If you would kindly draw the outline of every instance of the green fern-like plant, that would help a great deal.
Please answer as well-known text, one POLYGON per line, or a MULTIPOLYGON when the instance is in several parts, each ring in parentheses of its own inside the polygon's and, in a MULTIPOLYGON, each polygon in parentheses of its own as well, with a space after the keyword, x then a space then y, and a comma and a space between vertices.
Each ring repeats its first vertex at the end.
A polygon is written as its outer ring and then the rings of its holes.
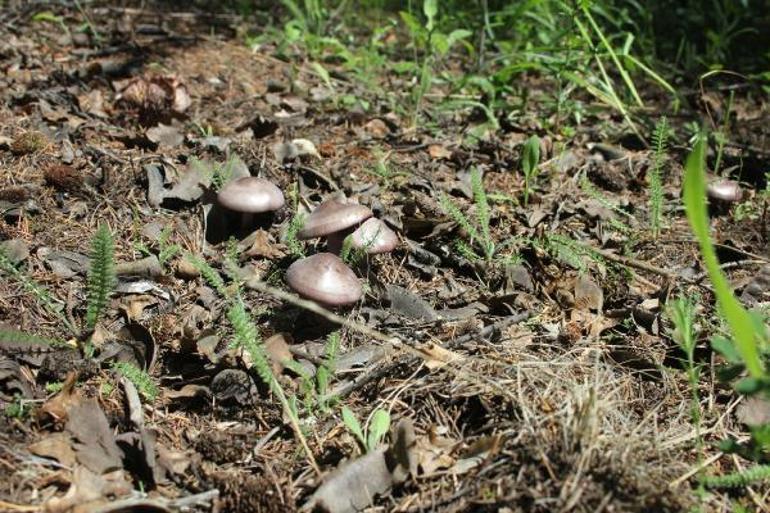
POLYGON ((36 335, 13 329, 0 328, 0 341, 22 345, 35 345, 57 347, 67 346, 63 341, 41 337, 36 335))
POLYGON ((477 251, 480 251, 484 259, 489 262, 493 260, 496 250, 496 245, 491 235, 490 226, 490 209, 487 196, 483 186, 481 175, 477 168, 471 170, 471 182, 476 213, 476 218, 473 223, 446 194, 442 194, 439 199, 440 206, 469 236, 469 240, 463 249, 467 256, 474 255, 479 258, 477 251))
POLYGON ((90 268, 87 281, 87 298, 86 327, 89 331, 94 329, 101 315, 116 284, 116 279, 114 259, 114 244, 112 235, 107 225, 101 224, 98 229, 92 242, 90 261, 90 268))
POLYGON ((650 171, 649 186, 649 206, 650 226, 652 231, 653 237, 658 238, 662 225, 663 197, 662 168, 666 158, 666 152, 670 133, 670 129, 666 117, 662 117, 658 122, 653 133, 652 140, 654 150, 652 164, 650 171))
POLYGON ((185 258, 188 260, 209 285, 221 295, 226 298, 230 298, 231 294, 220 274, 203 259, 199 256, 188 253, 185 258))
POLYGON ((340 331, 336 331, 328 335, 324 350, 324 364, 318 367, 316 375, 317 391, 319 398, 320 405, 322 409, 327 409, 330 398, 328 396, 329 384, 335 368, 341 340, 340 331))
MULTIPOLYGON (((593 199, 599 203, 605 208, 612 211, 620 216, 628 218, 632 218, 631 214, 625 211, 613 203, 598 190, 596 188, 586 176, 583 176, 580 182, 581 189, 589 195, 593 199)), ((618 219, 612 218, 609 221, 609 226, 616 231, 625 235, 630 235, 632 231, 631 227, 618 219)))
POLYGON ((128 362, 114 362, 112 368, 134 384, 141 395, 150 402, 154 402, 157 398, 159 394, 159 390, 149 374, 145 371, 133 364, 128 362))
POLYGON ((298 234, 305 222, 306 217, 302 212, 297 212, 289 222, 285 236, 285 243, 292 255, 297 258, 301 258, 305 256, 305 251, 303 245, 298 238, 298 234))
POLYGON ((705 476, 700 480, 706 487, 713 488, 740 488, 752 485, 757 482, 770 479, 770 465, 764 464, 759 464, 742 471, 736 472, 721 476, 705 476))

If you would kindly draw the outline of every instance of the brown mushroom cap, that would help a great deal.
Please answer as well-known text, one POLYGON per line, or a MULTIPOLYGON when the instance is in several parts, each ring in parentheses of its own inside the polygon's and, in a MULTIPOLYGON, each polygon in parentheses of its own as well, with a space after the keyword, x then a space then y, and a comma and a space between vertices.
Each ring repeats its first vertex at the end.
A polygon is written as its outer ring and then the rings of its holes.
POLYGON ((324 236, 344 230, 356 225, 369 218, 373 215, 372 211, 368 208, 362 205, 354 203, 347 203, 334 199, 330 199, 319 205, 308 217, 304 225, 297 235, 299 239, 307 239, 324 236))
POLYGON ((710 183, 707 188, 707 196, 711 199, 731 203, 739 202, 743 198, 743 193, 738 182, 727 179, 719 179, 710 183))
POLYGON ((319 253, 297 261, 290 265, 286 272, 286 283, 295 291, 302 296, 328 306, 337 306, 355 303, 360 299, 363 293, 361 284, 352 270, 338 257, 330 253, 319 253))
POLYGON ((359 249, 365 249, 368 254, 373 254, 384 253, 392 251, 398 246, 399 240, 397 234, 392 230, 381 220, 377 218, 370 218, 354 231, 351 236, 351 242, 353 247, 359 249))
POLYGON ((284 204, 284 197, 280 189, 270 181, 262 178, 248 176, 229 181, 219 192, 217 198, 219 203, 224 207, 233 211, 245 213, 258 213, 279 210, 284 204))

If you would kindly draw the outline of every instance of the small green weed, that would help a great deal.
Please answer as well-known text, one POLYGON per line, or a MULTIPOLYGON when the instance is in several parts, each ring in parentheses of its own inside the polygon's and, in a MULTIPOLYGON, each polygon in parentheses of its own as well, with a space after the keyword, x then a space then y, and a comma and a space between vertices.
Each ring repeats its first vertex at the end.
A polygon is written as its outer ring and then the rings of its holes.
POLYGON ((526 142, 523 147, 521 162, 522 171, 525 179, 524 187, 524 206, 528 205, 529 198, 531 193, 533 182, 538 173, 540 158, 540 140, 536 135, 532 135, 526 142))
POLYGON ((114 370, 134 384, 141 395, 150 402, 155 402, 159 394, 159 390, 148 373, 135 365, 128 362, 114 362, 112 366, 114 370))
POLYGON ((353 412, 346 406, 342 408, 342 418, 345 425, 351 433, 355 436, 363 451, 370 452, 374 450, 382 441, 390 428, 390 416, 387 411, 379 408, 375 410, 372 414, 365 430, 362 428, 361 424, 353 412))
POLYGON ((701 366, 695 362, 695 350, 697 342, 697 334, 695 330, 695 319, 697 302, 694 298, 680 297, 668 303, 666 312, 674 327, 671 335, 685 355, 685 367, 692 395, 690 412, 696 434, 696 442, 699 460, 703 458, 703 442, 701 432, 701 414, 699 390, 701 366))
POLYGON ((665 115, 657 123, 652 138, 653 147, 654 149, 649 179, 649 220, 652 233, 654 238, 658 238, 663 222, 663 194, 662 171, 663 165, 665 161, 670 129, 665 115))

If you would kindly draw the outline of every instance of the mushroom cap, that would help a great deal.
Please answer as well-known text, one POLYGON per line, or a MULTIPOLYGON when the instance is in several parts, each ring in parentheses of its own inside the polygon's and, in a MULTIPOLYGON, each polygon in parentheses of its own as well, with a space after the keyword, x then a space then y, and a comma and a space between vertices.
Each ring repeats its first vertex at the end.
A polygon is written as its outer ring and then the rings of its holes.
POLYGON ((363 293, 362 287, 354 272, 337 256, 333 254, 322 252, 294 262, 289 267, 286 272, 286 283, 295 291, 302 296, 328 306, 338 306, 354 303, 360 299, 363 293))
POLYGON ((235 179, 224 185, 218 194, 217 199, 222 206, 233 211, 245 213, 256 213, 279 210, 284 204, 284 196, 280 189, 270 181, 258 177, 248 176, 235 179))
POLYGON ((707 195, 710 199, 732 203, 740 201, 743 197, 743 193, 738 182, 727 179, 719 179, 707 185, 707 195))
POLYGON ((299 239, 307 239, 324 236, 341 231, 356 225, 369 218, 373 215, 372 211, 368 208, 362 205, 355 203, 346 203, 336 199, 330 199, 320 204, 308 217, 304 225, 297 235, 299 239))
POLYGON ((373 254, 384 253, 392 251, 398 246, 399 242, 397 234, 392 230, 381 220, 377 218, 369 218, 351 234, 352 247, 359 249, 365 249, 368 254, 373 254))

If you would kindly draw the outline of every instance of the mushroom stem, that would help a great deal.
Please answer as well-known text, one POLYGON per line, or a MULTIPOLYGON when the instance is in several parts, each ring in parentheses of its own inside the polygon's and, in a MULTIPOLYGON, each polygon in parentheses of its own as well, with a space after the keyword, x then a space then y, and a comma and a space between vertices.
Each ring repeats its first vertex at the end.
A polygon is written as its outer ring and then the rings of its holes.
POLYGON ((245 236, 249 234, 254 224, 255 213, 248 213, 242 213, 241 218, 240 225, 238 234, 241 236, 245 236))
POLYGON ((338 231, 327 235, 327 251, 335 255, 340 255, 347 233, 346 231, 338 231))

